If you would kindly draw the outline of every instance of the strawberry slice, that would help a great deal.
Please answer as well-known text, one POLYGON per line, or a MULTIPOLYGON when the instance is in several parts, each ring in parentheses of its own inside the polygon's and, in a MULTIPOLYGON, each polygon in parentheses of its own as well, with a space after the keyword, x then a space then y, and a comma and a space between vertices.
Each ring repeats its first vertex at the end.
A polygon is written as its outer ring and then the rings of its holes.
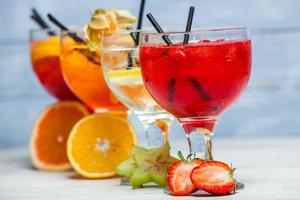
POLYGON ((228 194, 232 191, 234 190, 236 183, 235 179, 232 177, 234 170, 226 164, 222 162, 216 161, 206 161, 201 164, 193 169, 190 177, 191 181, 197 189, 201 189, 212 194, 220 195, 224 195, 228 194))
POLYGON ((191 171, 196 167, 203 163, 205 161, 198 159, 196 159, 191 161, 187 161, 183 160, 175 162, 170 166, 167 178, 167 180, 169 188, 173 195, 177 196, 181 196, 190 194, 196 191, 197 191, 197 189, 193 184, 190 179, 191 171))

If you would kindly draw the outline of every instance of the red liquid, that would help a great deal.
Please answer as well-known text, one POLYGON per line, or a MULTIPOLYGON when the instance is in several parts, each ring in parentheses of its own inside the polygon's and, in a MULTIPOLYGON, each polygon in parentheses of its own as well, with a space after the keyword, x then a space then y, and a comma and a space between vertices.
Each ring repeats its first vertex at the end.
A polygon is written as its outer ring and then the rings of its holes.
MULTIPOLYGON (((195 118, 204 119, 210 117, 217 117, 238 98, 247 85, 249 79, 251 68, 251 40, 233 40, 231 41, 212 41, 195 43, 187 45, 159 46, 147 46, 141 47, 140 54, 140 58, 143 78, 146 86, 153 98, 165 109, 179 119, 188 118, 195 118)), ((188 122, 203 128, 214 129, 210 121, 202 122, 196 120, 188 122)))
POLYGON ((46 90, 52 95, 60 100, 66 100, 77 99, 69 89, 64 80, 62 74, 60 66, 60 61, 59 56, 52 56, 50 57, 45 57, 33 62, 33 67, 36 74, 39 80, 46 90))

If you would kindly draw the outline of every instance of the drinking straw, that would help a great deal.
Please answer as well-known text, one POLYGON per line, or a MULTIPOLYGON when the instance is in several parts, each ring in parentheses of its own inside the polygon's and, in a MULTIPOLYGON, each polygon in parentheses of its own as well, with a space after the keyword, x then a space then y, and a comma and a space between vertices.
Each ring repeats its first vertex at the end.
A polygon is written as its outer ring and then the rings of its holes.
MULTIPOLYGON (((154 27, 158 33, 164 33, 163 29, 160 26, 151 13, 149 13, 146 15, 149 20, 154 27)), ((172 43, 169 39, 167 35, 163 35, 162 38, 167 45, 172 45, 172 43)))
MULTIPOLYGON (((139 15, 138 19, 137 30, 141 30, 142 26, 144 12, 145 4, 146 0, 141 0, 140 4, 139 15)), ((135 41, 136 47, 139 44, 140 32, 137 32, 136 38, 135 41)))
POLYGON ((32 15, 30 16, 32 20, 33 19, 42 29, 44 29, 48 28, 44 26, 43 22, 40 21, 39 18, 35 17, 37 16, 32 15))
POLYGON ((202 98, 205 101, 209 101, 213 99, 210 96, 205 90, 200 82, 196 79, 192 77, 188 77, 187 79, 202 98))
MULTIPOLYGON (((48 15, 47 15, 49 20, 57 26, 62 30, 67 31, 69 31, 69 29, 55 18, 52 14, 48 13, 48 15)), ((77 42, 84 43, 85 41, 76 35, 76 33, 69 32, 68 35, 72 38, 77 42)))
POLYGON ((35 8, 32 8, 32 12, 34 17, 39 21, 40 25, 44 28, 49 28, 49 26, 47 24, 42 18, 38 12, 35 8))
MULTIPOLYGON (((185 32, 190 32, 191 30, 193 20, 194 10, 195 8, 194 7, 190 7, 189 9, 189 13, 186 26, 185 32)), ((186 44, 188 43, 189 39, 189 34, 184 34, 184 39, 183 43, 186 44)))
MULTIPOLYGON (((35 8, 32 8, 32 15, 30 16, 32 20, 33 19, 42 29, 48 29, 50 28, 48 24, 43 19, 35 8)), ((54 32, 49 30, 48 33, 51 36, 57 35, 54 32)))
MULTIPOLYGON (((134 34, 132 33, 134 32, 130 32, 130 35, 135 44, 136 44, 136 39, 134 34)), ((131 27, 127 27, 126 30, 132 30, 132 28, 131 27)))
MULTIPOLYGON (((65 31, 69 31, 69 29, 55 18, 54 16, 49 13, 47 15, 50 21, 60 28, 60 29, 65 31)), ((98 65, 100 64, 97 60, 96 61, 93 55, 90 55, 90 50, 86 51, 86 49, 78 49, 79 52, 87 57, 89 61, 90 61, 98 65)), ((82 39, 77 35, 78 34, 72 32, 68 32, 67 36, 68 35, 77 42, 82 43, 87 43, 82 39)))

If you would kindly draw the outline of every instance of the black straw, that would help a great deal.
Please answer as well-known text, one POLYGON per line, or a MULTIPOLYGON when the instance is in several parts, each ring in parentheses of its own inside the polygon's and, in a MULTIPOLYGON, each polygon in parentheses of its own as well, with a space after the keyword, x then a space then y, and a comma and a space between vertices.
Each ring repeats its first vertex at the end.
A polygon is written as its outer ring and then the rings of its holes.
MULTIPOLYGON (((158 33, 164 33, 163 29, 162 29, 158 23, 152 15, 153 14, 149 13, 146 15, 149 20, 154 27, 158 33)), ((167 35, 163 35, 162 38, 165 42, 168 45, 172 45, 172 43, 169 39, 167 35)))
MULTIPOLYGON (((194 7, 190 7, 189 12, 188 18, 186 26, 185 32, 190 32, 191 30, 193 20, 194 10, 195 8, 194 7)), ((186 44, 188 43, 189 39, 189 34, 184 34, 184 39, 183 43, 186 44)))
POLYGON ((49 13, 48 12, 48 16, 47 14, 49 20, 57 26, 62 30, 68 31, 69 29, 61 23, 53 16, 49 13))
MULTIPOLYGON (((139 15, 138 19, 137 30, 141 30, 142 26, 144 12, 145 4, 146 0, 141 0, 140 4, 139 15)), ((136 38, 135 40, 135 44, 138 45, 140 36, 140 32, 137 32, 136 38)))
POLYGON ((48 28, 44 26, 43 22, 40 21, 36 16, 32 15, 30 16, 31 18, 32 19, 41 27, 39 28, 46 29, 48 28))
MULTIPOLYGON (((37 11, 36 9, 32 8, 32 15, 30 16, 32 20, 33 19, 42 29, 48 29, 50 28, 48 24, 43 19, 37 11)), ((53 31, 49 30, 48 33, 51 37, 52 36, 56 35, 53 31)))
POLYGON ((33 15, 32 15, 37 22, 38 20, 39 25, 43 28, 45 28, 43 29, 49 28, 48 24, 43 20, 41 16, 36 9, 32 8, 32 11, 33 15))
MULTIPOLYGON (((55 18, 54 16, 49 13, 48 12, 48 16, 47 14, 49 20, 57 26, 62 30, 67 31, 69 31, 69 29, 55 18)), ((67 34, 77 42, 84 43, 85 41, 78 36, 76 35, 78 34, 70 32, 67 34)))

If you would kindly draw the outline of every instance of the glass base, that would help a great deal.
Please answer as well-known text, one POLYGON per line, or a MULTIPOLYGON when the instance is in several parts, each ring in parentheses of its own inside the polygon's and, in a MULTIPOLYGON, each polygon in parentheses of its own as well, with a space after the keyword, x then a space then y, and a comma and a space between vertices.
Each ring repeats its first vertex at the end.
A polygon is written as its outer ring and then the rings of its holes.
POLYGON ((139 120, 141 122, 146 133, 146 144, 139 144, 139 146, 147 147, 147 148, 160 146, 166 142, 167 142, 168 138, 168 132, 170 124, 173 119, 171 115, 164 111, 159 110, 155 111, 154 110, 150 111, 134 111, 134 112, 139 120))

